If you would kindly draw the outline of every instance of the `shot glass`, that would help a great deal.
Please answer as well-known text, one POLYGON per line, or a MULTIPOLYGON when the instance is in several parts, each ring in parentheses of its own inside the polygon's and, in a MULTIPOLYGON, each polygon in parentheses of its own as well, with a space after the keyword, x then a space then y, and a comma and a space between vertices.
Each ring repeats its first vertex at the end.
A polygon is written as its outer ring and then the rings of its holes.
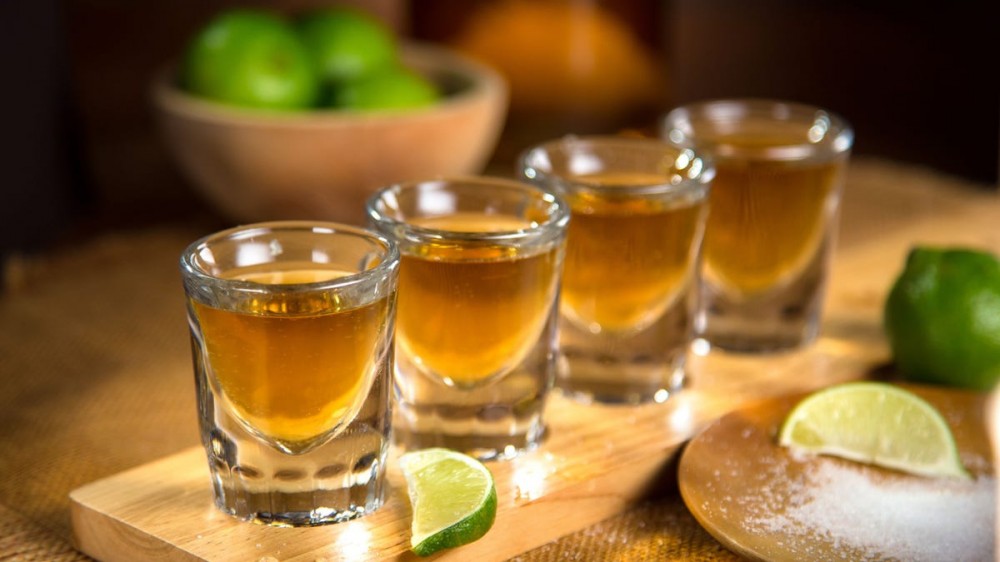
POLYGON ((806 345, 817 337, 829 264, 837 232, 840 199, 853 136, 852 128, 840 117, 822 108, 780 101, 756 100, 720 100, 680 107, 667 114, 661 124, 661 137, 680 148, 694 148, 714 161, 716 172, 711 194, 703 264, 703 311, 697 322, 699 334, 710 346, 730 351, 751 353, 795 349, 806 345))
POLYGON ((374 511, 383 503, 384 472, 390 437, 392 342, 399 257, 395 244, 372 232, 339 224, 289 221, 254 224, 220 232, 195 242, 184 251, 180 264, 187 299, 202 441, 208 458, 216 506, 237 518, 281 526, 308 526, 349 520, 374 511))
POLYGON ((368 217, 375 228, 398 244, 402 255, 396 333, 395 404, 394 431, 397 443, 407 450, 440 446, 458 450, 484 460, 511 458, 538 445, 544 433, 543 409, 554 378, 558 291, 568 210, 560 198, 526 184, 502 179, 471 177, 393 185, 374 194, 367 204, 368 217))
POLYGON ((691 149, 677 149, 655 139, 595 136, 561 138, 528 149, 520 157, 519 170, 524 179, 563 195, 571 208, 561 299, 560 351, 556 385, 563 391, 581 402, 626 403, 663 402, 685 385, 685 366, 697 305, 697 277, 712 167, 691 149))

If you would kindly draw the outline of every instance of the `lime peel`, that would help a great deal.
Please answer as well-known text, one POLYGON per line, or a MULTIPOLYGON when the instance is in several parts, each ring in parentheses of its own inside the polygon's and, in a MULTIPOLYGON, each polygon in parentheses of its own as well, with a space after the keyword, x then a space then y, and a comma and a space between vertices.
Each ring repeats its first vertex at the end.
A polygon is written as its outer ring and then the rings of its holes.
POLYGON ((903 270, 892 286, 884 304, 883 321, 887 338, 897 371, 904 380, 944 385, 988 392, 1000 382, 1000 294, 1000 259, 988 250, 965 247, 944 247, 916 246, 909 253, 903 270))
POLYGON ((442 550, 467 544, 483 537, 495 522, 497 503, 497 494, 494 480, 489 469, 476 459, 455 451, 439 448, 432 448, 406 453, 400 457, 400 464, 405 479, 413 511, 411 527, 411 551, 420 556, 427 556, 442 550))
POLYGON ((854 382, 841 384, 815 392, 798 403, 787 416, 779 432, 778 443, 798 452, 833 456, 923 476, 972 478, 962 464, 951 429, 939 411, 919 396, 900 387, 878 382, 854 382))

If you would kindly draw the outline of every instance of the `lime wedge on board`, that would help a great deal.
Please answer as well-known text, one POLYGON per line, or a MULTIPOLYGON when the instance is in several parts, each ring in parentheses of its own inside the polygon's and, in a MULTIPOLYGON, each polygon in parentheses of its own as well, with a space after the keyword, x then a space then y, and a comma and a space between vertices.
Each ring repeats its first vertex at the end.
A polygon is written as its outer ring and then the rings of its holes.
POLYGON ((491 527, 495 519, 497 504, 497 495, 494 481, 490 470, 476 459, 449 449, 433 448, 404 453, 400 458, 401 468, 406 481, 413 512, 411 527, 411 550, 421 556, 427 556, 441 550, 467 544, 481 538, 491 527))

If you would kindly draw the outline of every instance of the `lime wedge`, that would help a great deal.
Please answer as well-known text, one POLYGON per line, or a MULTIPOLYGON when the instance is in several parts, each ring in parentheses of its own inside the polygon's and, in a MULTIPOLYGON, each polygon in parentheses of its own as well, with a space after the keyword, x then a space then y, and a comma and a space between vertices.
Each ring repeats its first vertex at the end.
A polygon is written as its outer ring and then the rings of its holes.
POLYGON ((970 478, 959 457, 956 444, 948 424, 935 408, 917 395, 900 387, 878 382, 853 382, 841 384, 815 392, 798 403, 787 416, 779 432, 779 444, 800 451, 834 456, 919 475, 935 477, 944 476, 970 478))
POLYGON ((496 515, 497 495, 492 473, 479 460, 448 449, 432 448, 403 454, 400 458, 401 468, 406 481, 413 512, 411 527, 411 550, 418 555, 426 556, 442 550, 470 543, 480 538, 491 528, 496 515))

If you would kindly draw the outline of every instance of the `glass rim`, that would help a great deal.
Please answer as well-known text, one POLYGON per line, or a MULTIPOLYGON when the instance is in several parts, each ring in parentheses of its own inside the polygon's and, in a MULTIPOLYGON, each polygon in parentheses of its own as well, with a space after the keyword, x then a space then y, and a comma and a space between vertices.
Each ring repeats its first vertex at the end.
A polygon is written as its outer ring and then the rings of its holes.
POLYGON ((382 234, 361 227, 328 221, 284 220, 252 223, 228 228, 202 237, 189 244, 182 252, 180 262, 182 274, 185 278, 214 283, 225 283, 228 287, 243 292, 261 293, 322 291, 347 288, 390 273, 399 267, 400 255, 397 245, 382 234), (262 283, 253 281, 220 277, 207 271, 196 263, 200 253, 214 243, 226 241, 237 241, 266 233, 283 232, 311 232, 319 234, 345 235, 375 242, 383 248, 379 263, 373 267, 325 281, 297 283, 262 283))
MULTIPOLYGON (((379 189, 368 198, 365 207, 367 217, 376 225, 394 230, 403 229, 408 233, 425 240, 442 240, 472 242, 508 242, 535 237, 553 230, 563 230, 570 219, 569 205, 555 193, 525 182, 493 176, 456 176, 435 179, 396 183, 379 189), (457 187, 461 189, 480 190, 485 187, 499 188, 509 191, 535 195, 548 204, 547 221, 534 223, 526 228, 506 230, 480 231, 468 231, 441 229, 421 226, 387 215, 379 209, 379 205, 388 194, 409 190, 439 189, 448 187, 457 187)), ((423 215, 431 217, 447 215, 443 213, 439 215, 423 215)))
POLYGON ((780 122, 791 124, 799 122, 803 125, 807 137, 816 136, 818 140, 810 141, 781 143, 764 147, 742 147, 724 140, 713 140, 706 143, 713 147, 712 153, 722 156, 765 154, 769 159, 786 160, 805 159, 816 155, 817 151, 833 155, 838 155, 848 152, 854 145, 854 130, 850 123, 840 114, 816 105, 792 101, 764 98, 722 98, 694 102, 675 107, 660 119, 660 137, 670 144, 693 147, 699 143, 699 136, 696 131, 695 121, 717 124, 722 123, 739 123, 750 117, 768 117, 780 122))
MULTIPOLYGON (((517 160, 520 174, 532 181, 551 183, 572 192, 587 192, 618 196, 681 195, 708 187, 715 174, 714 163, 694 147, 681 147, 653 137, 634 137, 607 135, 567 135, 560 138, 547 141, 531 146, 521 152, 517 160), (558 149, 591 147, 604 146, 633 150, 638 149, 667 150, 674 159, 683 159, 688 161, 681 167, 686 168, 690 162, 699 166, 693 173, 674 181, 654 182, 637 184, 623 183, 591 183, 574 176, 540 168, 531 161, 537 154, 551 152, 558 149)), ((565 154, 572 154, 573 150, 564 150, 565 154)))

